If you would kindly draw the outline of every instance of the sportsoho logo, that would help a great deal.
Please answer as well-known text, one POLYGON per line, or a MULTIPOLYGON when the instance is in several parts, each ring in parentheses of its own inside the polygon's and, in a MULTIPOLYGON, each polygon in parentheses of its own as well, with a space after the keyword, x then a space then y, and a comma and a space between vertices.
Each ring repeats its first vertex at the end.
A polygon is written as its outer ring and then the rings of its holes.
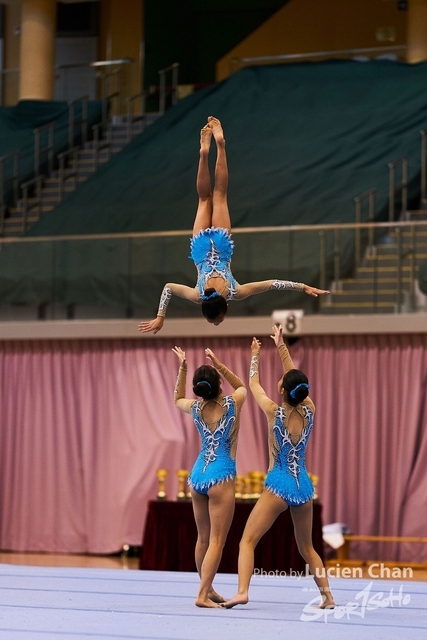
POLYGON ((309 602, 304 608, 300 620, 306 622, 311 622, 323 618, 325 622, 335 620, 357 618, 364 619, 367 612, 375 610, 379 608, 396 607, 401 607, 409 604, 411 600, 411 595, 403 593, 403 584, 396 593, 392 587, 389 592, 380 592, 372 593, 373 580, 362 591, 358 592, 353 601, 348 602, 344 605, 338 605, 331 609, 322 609, 316 608, 321 602, 321 596, 318 596, 309 602))

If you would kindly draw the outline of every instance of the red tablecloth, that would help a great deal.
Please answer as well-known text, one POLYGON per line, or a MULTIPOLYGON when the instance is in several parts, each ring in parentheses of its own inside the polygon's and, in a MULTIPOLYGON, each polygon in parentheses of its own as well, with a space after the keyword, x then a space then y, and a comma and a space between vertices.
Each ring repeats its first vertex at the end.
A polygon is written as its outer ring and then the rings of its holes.
MULTIPOLYGON (((140 569, 155 570, 195 571, 194 551, 197 535, 191 502, 150 501, 140 559, 140 569)), ((289 509, 281 514, 271 528, 260 541, 255 552, 255 569, 267 571, 305 571, 305 562, 297 550, 289 509)), ((238 546, 247 518, 254 505, 242 502, 236 504, 235 512, 219 568, 219 573, 237 573, 238 546)), ((318 503, 313 503, 313 546, 323 559, 322 522, 321 517, 322 506, 318 503)))

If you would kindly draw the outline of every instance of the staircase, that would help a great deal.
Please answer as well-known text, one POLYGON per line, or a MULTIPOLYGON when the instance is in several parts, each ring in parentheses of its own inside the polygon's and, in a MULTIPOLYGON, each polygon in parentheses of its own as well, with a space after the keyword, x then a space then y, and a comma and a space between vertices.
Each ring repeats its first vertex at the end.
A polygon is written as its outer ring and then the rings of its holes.
MULTIPOLYGON (((58 170, 53 171, 39 186, 34 188, 30 196, 21 198, 14 206, 9 208, 8 215, 4 220, 3 235, 7 237, 24 235, 42 216, 51 211, 83 182, 87 180, 101 165, 109 161, 111 157, 123 149, 135 136, 141 132, 141 121, 133 122, 129 130, 126 118, 115 117, 111 124, 107 133, 99 142, 86 142, 83 148, 76 150, 62 172, 58 170)), ((145 127, 153 123, 158 116, 153 114, 145 116, 145 127)))
POLYGON ((367 248, 363 260, 356 268, 352 278, 333 281, 330 286, 331 294, 321 299, 321 313, 326 314, 359 314, 408 312, 425 309, 427 305, 426 298, 419 290, 417 285, 419 264, 427 258, 427 202, 426 208, 406 213, 406 221, 426 221, 425 227, 417 228, 414 234, 410 231, 396 229, 376 244, 367 248))

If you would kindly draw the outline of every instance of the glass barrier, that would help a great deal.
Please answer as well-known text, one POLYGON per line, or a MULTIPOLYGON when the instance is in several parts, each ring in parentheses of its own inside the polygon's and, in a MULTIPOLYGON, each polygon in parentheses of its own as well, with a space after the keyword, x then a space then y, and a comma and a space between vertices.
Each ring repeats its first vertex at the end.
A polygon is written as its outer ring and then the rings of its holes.
MULTIPOLYGON (((229 316, 270 315, 274 308, 304 309, 306 314, 405 313, 427 312, 427 219, 413 222, 251 228, 233 230, 235 246, 232 263, 233 273, 239 283, 271 279, 292 280, 330 290, 330 294, 316 298, 302 293, 274 290, 230 304, 229 316)), ((9 318, 28 305, 37 308, 37 318, 129 317, 155 318, 162 288, 169 281, 195 286, 196 272, 193 262, 188 259, 190 231, 54 237, 0 238, 0 321, 7 307, 9 318)), ((168 317, 200 317, 199 307, 181 298, 173 297, 168 308, 168 317)))

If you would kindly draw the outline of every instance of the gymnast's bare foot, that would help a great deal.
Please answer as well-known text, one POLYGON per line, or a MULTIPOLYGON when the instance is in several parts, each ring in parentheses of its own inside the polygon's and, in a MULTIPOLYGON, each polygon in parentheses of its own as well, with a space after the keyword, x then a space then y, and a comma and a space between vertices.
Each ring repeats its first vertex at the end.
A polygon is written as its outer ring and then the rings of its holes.
POLYGON ((200 136, 200 155, 208 155, 211 143, 212 131, 211 127, 207 124, 201 129, 200 136))
POLYGON ((335 608, 336 605, 332 597, 329 597, 329 598, 325 596, 324 601, 319 605, 314 608, 323 609, 331 609, 335 608))
POLYGON ((219 604, 224 603, 226 602, 225 598, 224 598, 220 595, 212 588, 208 593, 208 598, 214 602, 219 604))
POLYGON ((208 124, 211 129, 216 142, 217 146, 225 146, 225 141, 222 126, 219 120, 212 116, 208 116, 208 124))
POLYGON ((208 597, 202 597, 198 596, 195 602, 195 605, 202 608, 221 608, 221 606, 213 601, 208 597))
POLYGON ((228 608, 226 609, 232 608, 237 605, 244 605, 248 603, 249 599, 247 594, 236 594, 234 597, 227 601, 221 606, 224 608, 228 608))

